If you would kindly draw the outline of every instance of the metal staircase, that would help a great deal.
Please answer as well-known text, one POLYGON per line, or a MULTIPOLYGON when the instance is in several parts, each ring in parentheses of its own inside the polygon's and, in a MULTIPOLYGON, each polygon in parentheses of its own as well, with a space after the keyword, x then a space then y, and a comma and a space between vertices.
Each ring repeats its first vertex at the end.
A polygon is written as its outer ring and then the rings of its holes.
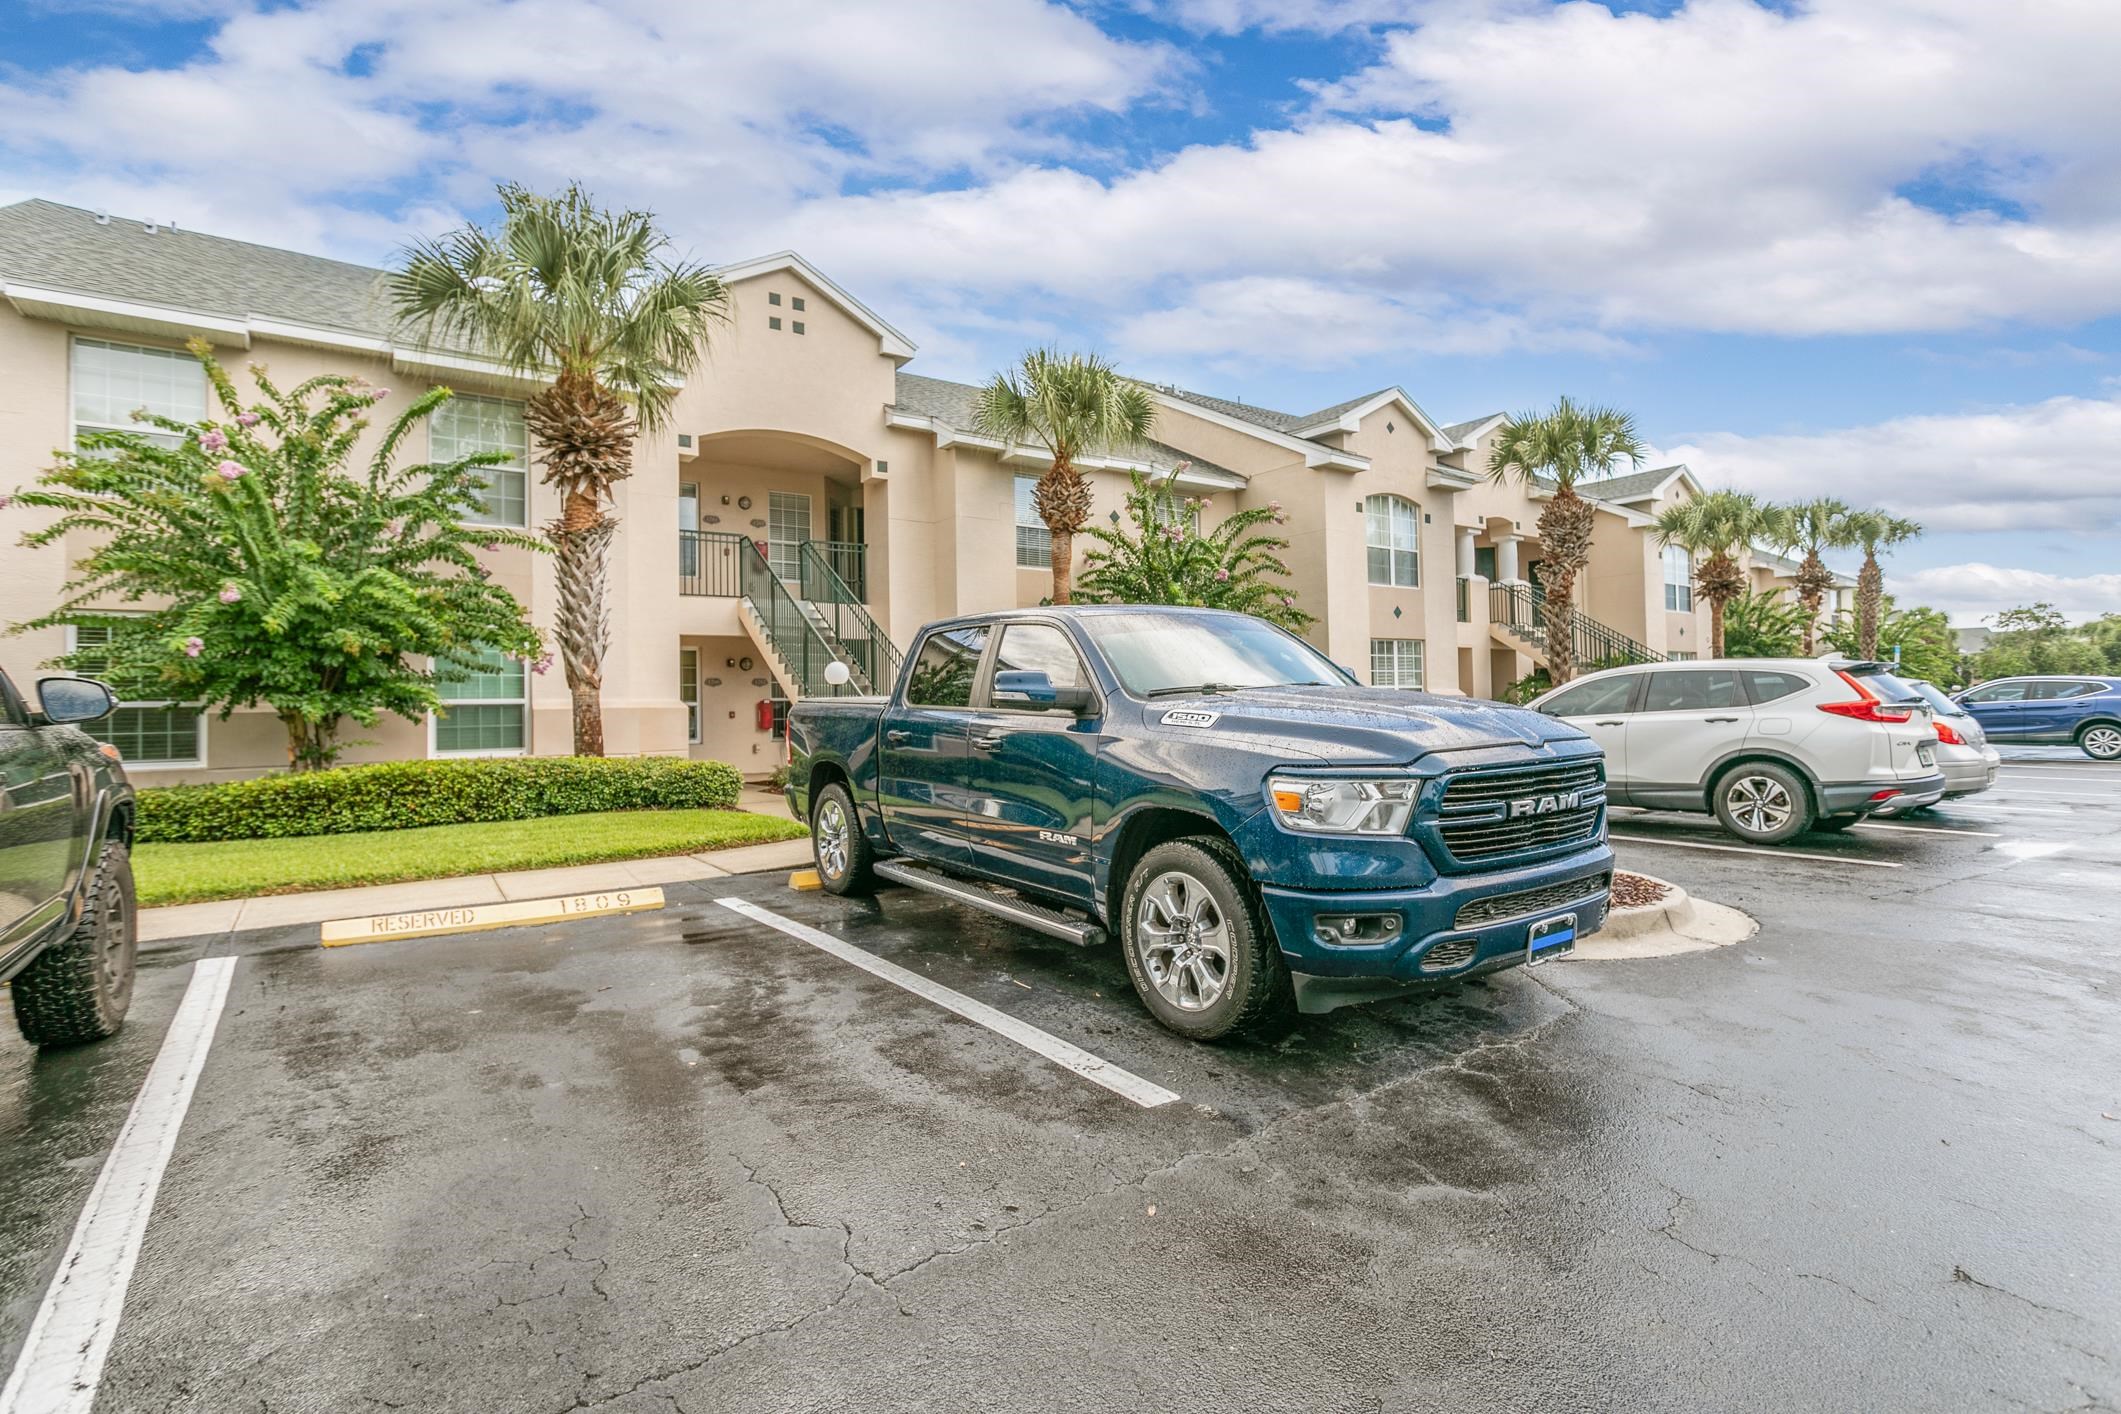
MULTIPOLYGON (((1549 638, 1543 593, 1529 584, 1499 582, 1490 586, 1490 631, 1510 646, 1525 652, 1545 667, 1549 638)), ((1636 663, 1663 662, 1666 657, 1578 611, 1571 616, 1570 639, 1579 673, 1636 663)))
POLYGON ((862 606, 855 593, 812 542, 802 546, 798 582, 794 587, 776 573, 756 543, 746 539, 739 550, 738 596, 741 601, 739 619, 789 698, 866 695, 888 690, 901 660, 900 652, 862 606), (825 669, 834 661, 847 664, 850 681, 835 685, 825 678, 825 669))

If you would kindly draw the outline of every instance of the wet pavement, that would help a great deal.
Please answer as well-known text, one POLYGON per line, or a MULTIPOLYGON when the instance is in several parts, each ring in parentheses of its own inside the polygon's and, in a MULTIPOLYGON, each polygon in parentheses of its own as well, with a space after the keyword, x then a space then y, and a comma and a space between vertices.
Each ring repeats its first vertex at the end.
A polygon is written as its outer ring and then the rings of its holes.
POLYGON ((1554 963, 1400 1003, 1316 1017, 1278 1047, 1198 1048, 1150 1024, 1112 951, 1082 951, 903 889, 863 903, 788 892, 774 876, 669 886, 666 910, 612 920, 320 951, 314 926, 166 944, 149 953, 128 1030, 104 1046, 42 1058, 0 1035, 0 1371, 9 1367, 198 957, 239 954, 232 990, 150 1221, 94 1406, 96 1411, 465 1411, 1068 1410, 2068 1410, 2121 1403, 2121 962, 2121 772, 2057 753, 2023 753, 1994 793, 1892 826, 1800 840, 1802 858, 1740 852, 1704 818, 1615 814, 1622 862, 1759 917, 1751 943, 1660 960, 1554 963), (1181 1095, 1144 1109, 984 1028, 713 902, 746 897, 1024 1020, 1181 1095))

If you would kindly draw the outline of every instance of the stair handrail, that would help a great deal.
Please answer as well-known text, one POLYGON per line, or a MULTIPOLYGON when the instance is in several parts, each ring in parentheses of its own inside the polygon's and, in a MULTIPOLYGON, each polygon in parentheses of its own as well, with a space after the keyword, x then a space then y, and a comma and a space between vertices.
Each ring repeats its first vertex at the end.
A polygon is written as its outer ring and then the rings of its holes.
POLYGON ((844 583, 852 589, 854 603, 866 603, 867 595, 866 543, 857 541, 842 541, 826 539, 810 539, 802 543, 807 547, 815 546, 824 555, 826 562, 844 583))
POLYGON ((802 596, 827 618, 834 638, 850 650, 850 657, 858 656, 862 661, 852 664, 867 677, 872 691, 896 681, 903 655, 862 604, 856 591, 842 578, 832 564, 827 547, 839 542, 812 541, 802 543, 799 562, 802 596))
POLYGON ((796 697, 859 695, 863 690, 853 682, 835 685, 825 680, 824 669, 832 661, 842 661, 768 562, 758 543, 747 538, 742 558, 742 598, 755 614, 770 644, 795 679, 796 697))
MULTIPOLYGON (((1577 664, 1606 666, 1667 661, 1667 657, 1577 610, 1572 610, 1570 638, 1577 664)), ((1499 582, 1490 586, 1491 618, 1510 627, 1529 639, 1544 644, 1548 635, 1542 596, 1535 595, 1530 584, 1499 582)))
POLYGON ((712 597, 737 597, 741 591, 741 560, 729 554, 743 544, 750 544, 750 538, 739 533, 680 529, 678 533, 680 554, 679 589, 680 595, 712 597))

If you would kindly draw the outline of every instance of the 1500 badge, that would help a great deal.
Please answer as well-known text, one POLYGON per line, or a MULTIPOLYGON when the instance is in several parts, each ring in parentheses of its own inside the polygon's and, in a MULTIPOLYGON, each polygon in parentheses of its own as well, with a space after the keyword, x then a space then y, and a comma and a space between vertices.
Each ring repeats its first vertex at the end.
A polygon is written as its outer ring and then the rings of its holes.
POLYGON ((1203 728, 1211 726, 1219 719, 1219 712, 1190 709, 1172 709, 1164 714, 1160 720, 1161 724, 1194 728, 1203 728))

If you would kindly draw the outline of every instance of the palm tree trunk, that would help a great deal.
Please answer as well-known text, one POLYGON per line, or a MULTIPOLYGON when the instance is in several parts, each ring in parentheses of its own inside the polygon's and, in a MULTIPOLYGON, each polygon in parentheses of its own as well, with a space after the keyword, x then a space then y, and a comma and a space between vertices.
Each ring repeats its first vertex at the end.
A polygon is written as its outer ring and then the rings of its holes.
POLYGON ((1545 632, 1549 679, 1553 686, 1558 687, 1572 680, 1576 670, 1573 636, 1574 609, 1572 596, 1574 571, 1548 569, 1549 579, 1545 586, 1545 632))
POLYGON ((1056 455, 1050 468, 1040 479, 1034 490, 1034 505, 1051 536, 1052 602, 1058 606, 1072 602, 1072 538, 1087 521, 1090 508, 1090 489, 1067 456, 1056 455))
POLYGON ((1857 593, 1859 656, 1867 661, 1877 658, 1883 596, 1882 569, 1874 552, 1867 551, 1858 579, 1857 593))
POLYGON ((1832 576, 1815 548, 1808 550, 1796 577, 1799 600, 1807 612, 1802 635, 1802 652, 1805 657, 1812 657, 1816 650, 1819 620, 1826 593, 1832 584, 1832 576))
POLYGON ((1726 601, 1722 596, 1710 596, 1710 657, 1719 659, 1725 656, 1725 623, 1726 601))
POLYGON ((602 513, 593 500, 588 502, 589 520, 578 529, 569 528, 570 521, 578 520, 583 498, 570 493, 566 515, 546 528, 547 539, 554 545, 557 595, 555 636, 572 700, 574 754, 585 756, 603 756, 604 742, 600 697, 602 660, 609 647, 610 631, 606 602, 608 549, 618 522, 602 513))

